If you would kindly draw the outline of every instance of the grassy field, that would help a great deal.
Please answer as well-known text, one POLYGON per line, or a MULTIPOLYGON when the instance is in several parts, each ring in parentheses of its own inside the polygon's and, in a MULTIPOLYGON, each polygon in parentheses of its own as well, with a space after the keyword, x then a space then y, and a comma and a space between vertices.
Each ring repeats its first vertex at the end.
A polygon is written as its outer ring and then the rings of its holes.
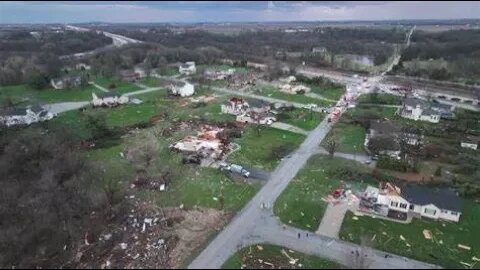
POLYGON ((363 103, 380 104, 397 105, 401 105, 403 101, 402 97, 390 94, 377 94, 375 99, 375 94, 364 94, 366 95, 362 95, 357 99, 358 103, 363 103))
POLYGON ((358 153, 365 153, 364 141, 366 136, 364 128, 358 125, 351 124, 347 123, 339 122, 333 128, 321 144, 325 147, 325 143, 329 137, 333 136, 337 140, 339 144, 337 152, 358 153))
POLYGON ((230 65, 225 64, 219 65, 209 65, 204 64, 200 65, 196 65, 197 73, 202 73, 206 70, 208 69, 213 70, 225 71, 232 68, 235 69, 235 72, 242 73, 244 73, 248 71, 249 70, 245 67, 234 67, 230 65))
POLYGON ((221 269, 254 269, 271 268, 267 265, 259 262, 261 260, 266 262, 273 263, 276 269, 296 268, 297 267, 307 269, 337 269, 342 268, 336 263, 328 260, 313 256, 311 256, 274 245, 264 244, 260 245, 261 249, 260 251, 257 246, 252 246, 246 247, 240 250, 227 260, 221 269), (293 266, 289 263, 289 259, 282 253, 282 249, 289 254, 289 256, 298 260, 297 264, 293 266))
POLYGON ((368 175, 369 169, 353 161, 337 158, 332 159, 323 155, 317 155, 311 157, 308 161, 306 166, 301 170, 279 197, 275 203, 274 212, 280 219, 284 223, 303 229, 311 231, 315 231, 318 227, 328 204, 321 199, 341 185, 342 181, 355 187, 354 189, 363 189, 364 182, 372 181, 372 177, 368 175))
POLYGON ((103 87, 116 92, 120 94, 122 94, 139 90, 141 90, 140 88, 135 85, 131 83, 120 80, 109 78, 104 77, 100 77, 95 80, 96 81, 94 82, 103 87), (110 87, 110 86, 113 82, 114 83, 116 87, 112 89, 110 87))
MULTIPOLYGON (((353 213, 347 213, 340 234, 340 238, 344 240, 359 243, 362 236, 370 240, 376 235, 375 239, 371 243, 372 247, 378 249, 404 256, 440 265, 447 268, 454 269, 466 268, 459 263, 462 261, 466 263, 473 264, 472 257, 480 258, 480 234, 477 232, 480 227, 480 204, 472 201, 465 201, 460 223, 453 223, 421 219, 414 219, 411 224, 403 224, 375 219, 368 217, 361 217, 357 220, 352 219, 353 213), (433 235, 433 239, 429 240, 424 238, 422 233, 424 229, 430 230, 433 235), (472 247, 470 251, 458 248, 457 244, 461 244, 472 247), (406 239, 406 243, 400 239, 400 234, 406 239), (411 247, 406 246, 407 242, 411 247)), ((479 269, 480 265, 477 263, 474 268, 479 269)))
POLYGON ((96 88, 90 85, 84 88, 67 89, 61 90, 57 90, 52 88, 41 90, 35 90, 27 85, 18 85, 14 86, 0 86, 0 100, 4 100, 8 97, 15 103, 19 103, 25 100, 25 104, 46 103, 51 103, 73 101, 88 101, 92 99, 92 92, 96 92, 98 90, 96 88))
POLYGON ((244 132, 243 136, 234 142, 238 143, 242 148, 234 153, 227 159, 231 162, 247 166, 257 167, 262 169, 273 170, 282 157, 286 155, 298 147, 305 137, 302 135, 269 127, 261 127, 259 136, 257 134, 256 127, 252 126, 248 126, 244 132))
POLYGON ((345 93, 345 89, 344 87, 332 88, 327 88, 327 89, 314 85, 310 84, 307 86, 311 87, 311 91, 314 93, 318 94, 326 98, 334 100, 339 100, 341 96, 345 93))
POLYGON ((160 71, 159 72, 160 75, 165 76, 174 76, 180 74, 178 70, 178 68, 175 68, 171 67, 173 68, 168 68, 164 70, 160 71))
POLYGON ((140 83, 150 87, 156 87, 160 86, 161 79, 154 77, 146 77, 144 78, 143 78, 139 81, 140 83))
POLYGON ((277 88, 272 86, 267 86, 269 87, 264 87, 253 93, 257 94, 287 101, 295 102, 305 104, 315 104, 319 106, 320 107, 325 107, 329 106, 333 104, 326 101, 304 96, 305 95, 297 94, 289 94, 280 92, 277 88))
POLYGON ((280 110, 278 116, 277 114, 278 121, 290 124, 306 130, 312 130, 325 118, 325 114, 308 110, 306 109, 300 109, 296 108, 291 110, 280 110))
POLYGON ((343 122, 356 116, 367 115, 376 115, 377 117, 381 117, 389 119, 398 118, 395 115, 397 108, 381 107, 374 107, 358 105, 356 108, 350 109, 343 115, 341 121, 343 122))

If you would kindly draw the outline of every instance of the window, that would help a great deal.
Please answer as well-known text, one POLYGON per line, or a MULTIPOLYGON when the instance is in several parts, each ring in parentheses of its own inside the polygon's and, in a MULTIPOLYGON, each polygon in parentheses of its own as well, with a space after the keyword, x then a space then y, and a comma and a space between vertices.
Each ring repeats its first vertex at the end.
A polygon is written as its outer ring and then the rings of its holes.
POLYGON ((392 201, 391 204, 392 207, 398 207, 398 202, 396 202, 392 201))
POLYGON ((407 204, 405 203, 400 203, 400 208, 406 209, 407 208, 407 204))
POLYGON ((447 210, 443 210, 442 208, 441 213, 444 214, 448 213, 448 211, 447 210))
POLYGON ((424 211, 425 214, 430 215, 434 215, 436 214, 436 210, 432 209, 425 208, 424 211))
POLYGON ((451 210, 451 215, 456 216, 458 215, 458 212, 452 211, 451 210))
POLYGON ((414 204, 411 204, 410 206, 410 210, 414 210, 414 204))

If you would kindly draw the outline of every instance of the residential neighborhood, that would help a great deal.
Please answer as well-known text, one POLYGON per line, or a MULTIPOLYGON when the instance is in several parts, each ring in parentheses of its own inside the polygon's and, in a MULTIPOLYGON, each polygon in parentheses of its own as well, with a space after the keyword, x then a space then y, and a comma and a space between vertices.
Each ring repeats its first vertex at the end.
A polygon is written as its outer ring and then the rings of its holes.
POLYGON ((480 24, 474 2, 327 2, 273 1, 233 2, 132 1, 128 3, 72 2, 19 3, 8 1, 0 4, 0 79, 0 259, 0 268, 53 269, 405 269, 480 269, 480 172, 480 60, 480 24))

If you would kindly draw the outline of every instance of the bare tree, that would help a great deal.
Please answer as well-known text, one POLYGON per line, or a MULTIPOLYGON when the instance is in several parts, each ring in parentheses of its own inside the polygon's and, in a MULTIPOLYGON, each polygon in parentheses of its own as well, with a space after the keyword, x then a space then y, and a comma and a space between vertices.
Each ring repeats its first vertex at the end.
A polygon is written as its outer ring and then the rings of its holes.
POLYGON ((335 152, 337 151, 339 144, 333 133, 332 135, 327 138, 326 141, 325 146, 330 156, 330 158, 333 158, 335 152))
POLYGON ((155 136, 153 132, 146 132, 133 144, 129 147, 127 157, 133 164, 137 171, 142 170, 148 171, 148 170, 158 157, 159 147, 159 143, 155 136))

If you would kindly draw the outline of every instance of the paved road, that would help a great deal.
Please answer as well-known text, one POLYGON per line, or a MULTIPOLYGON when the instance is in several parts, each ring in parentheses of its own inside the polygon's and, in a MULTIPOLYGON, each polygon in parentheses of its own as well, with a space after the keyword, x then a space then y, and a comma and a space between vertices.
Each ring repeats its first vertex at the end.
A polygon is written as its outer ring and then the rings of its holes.
POLYGON ((272 123, 271 127, 283 130, 304 135, 308 135, 309 132, 296 126, 291 125, 286 123, 280 122, 275 122, 273 123, 272 123))
POLYGON ((44 106, 43 107, 54 114, 57 114, 72 110, 78 109, 86 106, 90 104, 90 102, 88 101, 83 101, 79 102, 64 102, 60 103, 48 104, 44 106))
MULTIPOLYGON (((212 87, 213 91, 221 92, 238 96, 248 97, 248 98, 264 100, 271 103, 281 103, 298 108, 308 108, 307 104, 300 103, 288 101, 283 100, 254 94, 247 93, 239 91, 235 91, 224 88, 216 87, 212 87)), ((313 111, 320 112, 322 112, 322 108, 314 108, 313 111)))

